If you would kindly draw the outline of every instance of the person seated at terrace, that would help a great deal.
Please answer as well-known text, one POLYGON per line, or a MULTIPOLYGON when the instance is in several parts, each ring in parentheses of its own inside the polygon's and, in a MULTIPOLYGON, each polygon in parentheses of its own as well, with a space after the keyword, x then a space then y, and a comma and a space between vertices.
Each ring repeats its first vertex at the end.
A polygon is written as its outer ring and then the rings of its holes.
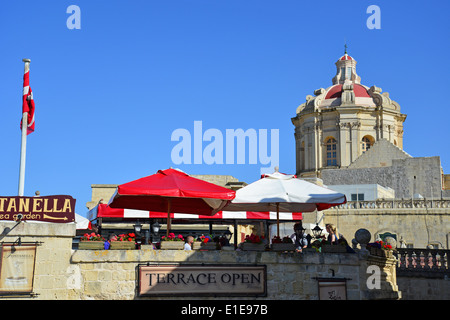
POLYGON ((291 235, 291 239, 294 241, 295 247, 296 252, 302 252, 302 249, 307 247, 308 245, 308 241, 303 231, 302 224, 301 222, 298 222, 294 224, 294 234, 291 235))
POLYGON ((186 242, 184 246, 184 250, 192 250, 192 247, 194 240, 193 236, 189 236, 186 238, 186 242))
POLYGON ((338 244, 339 236, 337 230, 337 228, 332 224, 326 224, 326 230, 328 233, 328 235, 327 240, 329 244, 336 245, 338 244))

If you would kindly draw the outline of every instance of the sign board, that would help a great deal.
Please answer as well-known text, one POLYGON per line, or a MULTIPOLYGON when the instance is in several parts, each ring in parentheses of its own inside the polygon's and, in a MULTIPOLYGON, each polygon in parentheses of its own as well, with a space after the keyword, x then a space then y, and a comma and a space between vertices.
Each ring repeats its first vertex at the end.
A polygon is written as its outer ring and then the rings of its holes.
POLYGON ((319 300, 347 300, 347 296, 346 281, 345 279, 322 278, 318 279, 319 293, 319 300))
POLYGON ((0 262, 0 294, 31 294, 33 290, 33 284, 36 250, 36 245, 1 245, 0 262))
POLYGON ((225 296, 266 296, 266 266, 229 265, 156 265, 158 266, 141 265, 139 268, 139 295, 144 296, 163 296, 167 295, 196 296, 202 295, 225 296))
POLYGON ((28 220, 41 221, 57 223, 67 223, 75 221, 75 204, 76 200, 70 196, 66 195, 53 195, 55 196, 32 197, 24 197, 16 196, 12 197, 0 196, 0 220, 6 220, 17 221, 20 215, 22 216, 21 220, 25 221, 28 220))

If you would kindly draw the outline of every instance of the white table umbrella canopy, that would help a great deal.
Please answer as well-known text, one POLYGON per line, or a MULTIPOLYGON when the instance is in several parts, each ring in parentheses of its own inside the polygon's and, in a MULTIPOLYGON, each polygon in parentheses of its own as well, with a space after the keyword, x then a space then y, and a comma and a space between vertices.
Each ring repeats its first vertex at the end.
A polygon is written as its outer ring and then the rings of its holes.
POLYGON ((311 212, 316 210, 321 211, 346 202, 346 198, 344 194, 332 190, 297 178, 293 175, 288 175, 277 172, 270 174, 266 174, 263 178, 252 183, 236 191, 236 197, 228 205, 223 208, 224 211, 242 211, 246 210, 257 211, 301 212, 311 212))
POLYGON ((236 197, 227 205, 222 209, 225 211, 269 211, 276 212, 277 218, 277 234, 279 237, 279 218, 280 212, 311 212, 316 210, 320 211, 345 203, 346 199, 345 195, 324 187, 299 179, 294 175, 288 175, 277 172, 270 174, 266 174, 260 179, 236 191, 236 197))

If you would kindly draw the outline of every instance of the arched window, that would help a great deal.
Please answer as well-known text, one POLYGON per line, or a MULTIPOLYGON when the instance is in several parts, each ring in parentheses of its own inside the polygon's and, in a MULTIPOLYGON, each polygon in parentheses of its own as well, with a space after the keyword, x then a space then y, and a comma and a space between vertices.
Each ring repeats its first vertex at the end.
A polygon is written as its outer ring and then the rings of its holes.
POLYGON ((372 140, 369 137, 365 136, 364 138, 363 136, 362 143, 362 151, 363 153, 370 149, 370 148, 373 144, 372 140))
POLYGON ((337 154, 336 156, 337 143, 335 139, 333 138, 329 138, 326 142, 326 154, 327 166, 336 166, 337 164, 337 154))
POLYGON ((347 80, 351 80, 351 73, 352 69, 351 67, 347 67, 346 78, 347 80))
POLYGON ((340 81, 344 81, 345 79, 345 69, 346 68, 342 67, 340 69, 340 81))

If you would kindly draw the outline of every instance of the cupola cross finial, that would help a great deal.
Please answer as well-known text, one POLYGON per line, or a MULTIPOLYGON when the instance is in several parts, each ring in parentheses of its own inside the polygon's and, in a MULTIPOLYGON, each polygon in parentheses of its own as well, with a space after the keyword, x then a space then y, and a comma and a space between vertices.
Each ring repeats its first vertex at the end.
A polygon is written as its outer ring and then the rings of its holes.
POLYGON ((345 42, 344 48, 345 46, 345 53, 343 54, 347 54, 347 49, 348 47, 346 43, 345 42))

